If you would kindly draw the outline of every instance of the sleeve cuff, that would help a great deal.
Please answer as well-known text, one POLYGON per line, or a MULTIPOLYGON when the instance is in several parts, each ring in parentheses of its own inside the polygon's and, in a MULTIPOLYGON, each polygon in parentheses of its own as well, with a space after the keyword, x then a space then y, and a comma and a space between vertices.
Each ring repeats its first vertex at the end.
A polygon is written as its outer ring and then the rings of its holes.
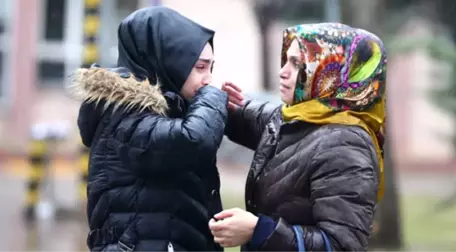
POLYGON ((256 250, 262 246, 262 245, 274 231, 276 227, 277 223, 271 218, 267 216, 263 215, 259 215, 258 223, 257 224, 254 230, 249 246, 251 250, 256 250))

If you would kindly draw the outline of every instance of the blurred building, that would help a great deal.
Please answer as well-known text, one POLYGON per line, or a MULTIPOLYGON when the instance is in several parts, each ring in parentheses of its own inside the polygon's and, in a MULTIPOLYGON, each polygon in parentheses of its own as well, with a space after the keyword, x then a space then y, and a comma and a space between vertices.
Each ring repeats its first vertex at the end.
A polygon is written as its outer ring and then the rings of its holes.
MULTIPOLYGON (((53 122, 66 121, 70 123, 70 139, 58 150, 69 154, 79 143, 77 128, 75 124, 79 103, 68 98, 65 94, 63 88, 69 74, 82 64, 84 0, 1 0, 0 5, 0 151, 11 153, 21 153, 29 136, 31 124, 41 122, 53 122)), ((101 55, 99 62, 102 66, 110 67, 115 65, 117 56, 117 27, 121 20, 136 9, 144 6, 162 4, 176 9, 183 14, 216 31, 215 44, 216 66, 214 70, 214 83, 219 84, 224 80, 230 80, 242 86, 247 93, 261 92, 260 52, 259 48, 260 34, 251 0, 107 0, 101 2, 101 25, 99 43, 101 55)), ((390 55, 388 88, 390 95, 392 131, 397 142, 395 152, 399 159, 410 160, 449 160, 453 154, 451 145, 435 137, 435 132, 451 132, 454 126, 447 115, 443 115, 429 102, 424 93, 430 86, 436 84, 429 69, 433 66, 425 53, 417 51, 403 56, 390 55), (417 115, 427 113, 427 117, 417 115)), ((330 18, 334 21, 340 19, 339 0, 303 0, 314 15, 275 24, 271 33, 271 78, 278 78, 281 32, 284 27, 297 23, 322 21, 330 18)), ((415 20, 409 26, 402 22, 403 29, 398 29, 402 37, 408 34, 431 34, 432 27, 422 20, 418 25, 415 20)), ((369 15, 359 16, 367 20, 369 15)), ((353 4, 352 8, 363 5, 353 4)))
MULTIPOLYGON (((0 148, 13 152, 22 150, 29 134, 30 124, 42 122, 70 121, 72 128, 71 135, 73 139, 78 138, 75 122, 79 104, 65 96, 63 88, 69 74, 82 63, 84 0, 37 0, 31 3, 21 0, 2 0, 0 4, 0 130, 0 148), (36 74, 28 80, 33 81, 33 87, 25 81, 19 81, 27 74, 26 70, 22 71, 17 62, 21 59, 25 60, 34 58, 36 62, 36 74), (36 48, 30 48, 23 43, 21 36, 27 35, 16 32, 17 30, 24 31, 25 27, 36 30, 36 48), (37 17, 25 15, 24 7, 35 10, 37 17), (19 44, 30 50, 14 50, 14 46, 19 44), (15 14, 21 15, 22 22, 19 27, 15 14)), ((139 0, 110 0, 101 2, 101 26, 99 38, 100 58, 99 63, 103 66, 110 67, 115 65, 117 57, 117 27, 121 20, 136 9, 147 5, 162 4, 178 9, 182 13, 211 28, 221 31, 216 39, 217 61, 216 74, 218 83, 223 79, 229 79, 243 85, 246 91, 255 90, 259 88, 257 67, 258 54, 256 47, 258 34, 249 1, 215 1, 139 0), (231 13, 236 13, 240 25, 233 25, 231 13), (226 71, 217 72, 218 68, 226 71)))

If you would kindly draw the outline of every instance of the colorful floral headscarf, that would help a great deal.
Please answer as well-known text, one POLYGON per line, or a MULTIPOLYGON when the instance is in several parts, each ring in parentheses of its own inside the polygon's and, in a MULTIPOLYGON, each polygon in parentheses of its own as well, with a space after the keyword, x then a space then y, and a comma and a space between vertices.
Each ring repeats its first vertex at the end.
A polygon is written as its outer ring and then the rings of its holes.
POLYGON ((300 120, 317 124, 334 124, 357 125, 366 130, 372 137, 376 147, 381 169, 381 178, 379 192, 379 200, 383 194, 383 147, 385 116, 386 66, 387 58, 382 41, 375 35, 364 30, 337 23, 320 23, 299 25, 286 29, 283 36, 282 59, 282 66, 286 65, 287 59, 286 53, 291 43, 296 39, 300 45, 302 62, 299 73, 294 96, 294 103, 290 106, 283 106, 282 110, 284 121, 300 120))

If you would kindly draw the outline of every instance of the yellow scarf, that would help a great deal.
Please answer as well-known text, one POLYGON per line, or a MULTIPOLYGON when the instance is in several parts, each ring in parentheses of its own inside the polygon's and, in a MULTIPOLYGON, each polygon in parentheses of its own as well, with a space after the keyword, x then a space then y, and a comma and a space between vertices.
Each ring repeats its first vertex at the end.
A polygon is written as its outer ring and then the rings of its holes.
POLYGON ((383 160, 380 147, 375 132, 378 132, 381 128, 385 119, 385 97, 383 99, 368 110, 361 112, 347 110, 335 113, 331 109, 315 99, 303 102, 290 106, 283 106, 282 109, 283 117, 285 122, 296 120, 317 124, 338 124, 358 126, 362 128, 368 132, 374 142, 380 166, 380 181, 377 200, 380 201, 382 199, 384 192, 384 179, 383 168, 384 170, 383 160))

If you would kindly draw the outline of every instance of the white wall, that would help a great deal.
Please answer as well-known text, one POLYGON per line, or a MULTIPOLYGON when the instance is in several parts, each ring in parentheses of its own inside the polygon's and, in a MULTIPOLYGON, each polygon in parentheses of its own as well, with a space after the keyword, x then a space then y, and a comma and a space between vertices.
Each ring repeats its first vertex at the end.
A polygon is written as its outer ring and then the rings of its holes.
POLYGON ((162 0, 162 4, 175 9, 184 15, 209 28, 214 29, 216 33, 214 41, 215 52, 214 85, 220 85, 223 80, 230 80, 241 86, 244 91, 250 92, 261 88, 260 80, 259 47, 259 36, 255 18, 250 5, 250 1, 244 0, 181 0, 162 0))

